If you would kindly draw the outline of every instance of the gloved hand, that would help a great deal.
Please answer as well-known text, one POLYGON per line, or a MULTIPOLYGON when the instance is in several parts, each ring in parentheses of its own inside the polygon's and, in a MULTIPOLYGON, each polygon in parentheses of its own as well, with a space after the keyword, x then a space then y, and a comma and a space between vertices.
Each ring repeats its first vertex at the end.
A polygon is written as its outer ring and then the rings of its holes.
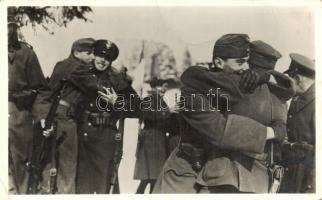
POLYGON ((13 100, 17 108, 22 111, 22 110, 26 110, 30 111, 34 102, 35 99, 37 95, 37 92, 34 90, 25 90, 20 93, 16 94, 12 94, 11 97, 13 100))
POLYGON ((259 70, 249 69, 247 70, 246 70, 242 73, 239 85, 241 90, 245 92, 252 93, 258 85, 269 82, 270 74, 263 70, 259 70))
POLYGON ((284 142, 282 145, 282 159, 286 161, 290 164, 295 164, 304 160, 306 153, 306 152, 311 150, 312 149, 313 149, 312 145, 307 144, 303 143, 296 143, 284 142))

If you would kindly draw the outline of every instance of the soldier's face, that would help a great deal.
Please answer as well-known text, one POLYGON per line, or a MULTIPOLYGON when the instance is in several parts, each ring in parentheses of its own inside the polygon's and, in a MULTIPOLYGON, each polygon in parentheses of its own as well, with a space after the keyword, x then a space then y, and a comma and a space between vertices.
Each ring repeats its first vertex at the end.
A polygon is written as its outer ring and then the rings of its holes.
POLYGON ((94 57, 92 52, 88 51, 83 51, 85 52, 77 52, 78 56, 77 54, 77 58, 84 62, 88 64, 91 63, 94 57))
POLYGON ((97 70, 102 71, 103 71, 111 65, 111 62, 107 60, 103 57, 97 56, 95 56, 94 61, 94 65, 97 70))
POLYGON ((243 57, 245 58, 229 58, 224 60, 224 63, 223 70, 229 72, 233 72, 240 71, 244 70, 249 69, 248 62, 248 57, 243 57))
POLYGON ((245 70, 249 68, 248 62, 249 57, 239 58, 230 58, 224 59, 217 57, 214 59, 214 63, 216 67, 223 69, 223 71, 230 73, 234 73, 233 72, 245 70))
POLYGON ((305 79, 303 76, 296 74, 294 75, 292 76, 294 77, 292 77, 295 82, 296 95, 300 95, 304 93, 306 89, 305 88, 305 83, 304 85, 305 79))

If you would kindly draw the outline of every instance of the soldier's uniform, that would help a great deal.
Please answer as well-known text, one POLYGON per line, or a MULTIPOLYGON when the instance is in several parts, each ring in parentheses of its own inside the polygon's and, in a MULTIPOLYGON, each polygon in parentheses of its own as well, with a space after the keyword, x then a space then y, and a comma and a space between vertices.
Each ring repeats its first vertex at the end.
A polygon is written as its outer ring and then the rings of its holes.
MULTIPOLYGON (((78 152, 78 144, 76 114, 76 107, 82 99, 82 94, 80 90, 70 83, 66 83, 61 92, 61 98, 55 116, 55 122, 57 125, 57 140, 61 141, 57 147, 58 163, 57 172, 57 194, 75 194, 75 186, 78 152)), ((68 79, 71 73, 77 69, 89 69, 90 65, 80 60, 71 54, 68 58, 56 64, 52 75, 49 84, 53 92, 61 84, 60 80, 67 78, 68 79)), ((39 104, 45 104, 41 107, 47 107, 47 109, 42 108, 37 117, 39 119, 45 119, 51 104, 51 98, 50 100, 51 93, 44 93, 35 101, 39 104)), ((86 38, 75 41, 72 47, 72 50, 83 51, 92 51, 92 47, 94 40, 89 38, 86 38)), ((48 193, 50 187, 49 182, 50 176, 50 164, 48 164, 43 171, 43 179, 41 185, 42 189, 41 193, 48 193)))
POLYGON ((169 108, 161 95, 156 91, 152 91, 150 95, 144 98, 141 110, 144 127, 139 135, 139 139, 137 147, 137 159, 135 164, 134 175, 134 179, 141 180, 142 181, 138 189, 137 193, 144 193, 145 187, 149 181, 151 184, 150 191, 152 191, 155 182, 167 158, 167 145, 166 141, 167 121, 170 116, 169 108))
MULTIPOLYGON (((74 63, 76 63, 80 61, 71 54, 69 57, 64 60, 57 63, 54 68, 52 74, 50 78, 49 86, 53 89, 59 84, 59 81, 63 79, 67 79, 72 72, 76 70, 76 68, 80 66, 74 63)), ((76 40, 72 45, 72 51, 78 51, 82 52, 85 51, 92 52, 92 46, 95 41, 93 38, 83 38, 76 40)))
POLYGON ((40 66, 37 56, 29 44, 17 41, 17 44, 11 46, 9 42, 8 53, 9 89, 8 87, 9 93, 9 167, 10 189, 12 193, 25 193, 27 188, 27 173, 25 165, 32 148, 33 124, 31 112, 35 97, 37 93, 40 89, 44 89, 48 87, 40 66))
MULTIPOLYGON (((290 147, 286 143, 285 153, 283 159, 285 162, 288 169, 283 182, 283 192, 292 193, 314 193, 316 189, 315 188, 315 117, 315 85, 313 84, 309 89, 302 94, 294 97, 291 102, 287 117, 287 130, 288 142, 291 142, 290 147)), ((315 70, 313 61, 299 54, 290 54, 292 61, 289 70, 286 72, 292 76, 299 74, 314 79, 315 77, 315 70)))
MULTIPOLYGON (((239 89, 239 75, 233 74, 226 74, 222 72, 212 72, 201 67, 191 67, 183 73, 181 79, 185 86, 181 90, 183 96, 185 100, 186 108, 191 110, 180 112, 184 120, 183 127, 184 129, 179 147, 170 156, 161 174, 155 189, 155 193, 167 193, 226 192, 268 192, 269 186, 269 180, 266 167, 264 161, 266 157, 265 150, 267 130, 266 126, 273 126, 276 135, 281 141, 286 130, 280 129, 281 125, 285 124, 285 117, 286 110, 283 106, 275 107, 272 104, 281 105, 280 99, 271 97, 267 84, 261 85, 251 94, 244 94, 239 89), (228 96, 231 112, 226 112, 227 118, 220 114, 219 111, 210 106, 213 102, 209 101, 209 89, 216 91, 217 88, 221 88, 216 95, 224 95, 228 96), (192 94, 203 94, 195 98, 191 101, 192 94), (275 120, 277 129, 272 124, 275 120), (285 110, 281 113, 279 109, 285 110)), ((220 44, 221 51, 225 51, 225 45, 220 44)), ((229 41, 223 41, 223 44, 232 45, 229 41)), ((246 50, 237 45, 236 49, 246 50)))
MULTIPOLYGON (((76 186, 76 193, 108 193, 110 186, 110 181, 113 170, 113 162, 115 150, 117 129, 116 124, 119 119, 127 117, 138 117, 138 107, 140 100, 134 89, 131 86, 131 82, 125 74, 118 71, 110 65, 106 70, 100 71, 93 67, 88 70, 77 70, 73 72, 70 78, 74 85, 82 91, 84 98, 79 105, 78 110, 80 110, 79 143, 79 151, 76 186), (114 106, 105 103, 99 100, 98 91, 103 91, 103 87, 109 88, 113 88, 119 97, 122 96, 114 106)), ((97 40, 94 45, 94 55, 103 56, 111 62, 117 58, 118 54, 118 49, 114 43, 104 40, 97 40)))

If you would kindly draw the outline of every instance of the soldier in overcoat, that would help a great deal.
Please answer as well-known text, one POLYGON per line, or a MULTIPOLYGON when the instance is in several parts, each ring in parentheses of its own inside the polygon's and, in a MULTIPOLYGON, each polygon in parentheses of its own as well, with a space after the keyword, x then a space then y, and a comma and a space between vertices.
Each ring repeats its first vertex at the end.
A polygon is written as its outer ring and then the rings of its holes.
POLYGON ((9 72, 8 77, 9 105, 8 103, 9 111, 9 184, 10 182, 9 192, 15 194, 24 194, 27 189, 27 184, 28 176, 26 164, 31 153, 32 148, 33 128, 32 112, 37 115, 37 110, 32 111, 35 99, 40 90, 47 90, 48 86, 39 63, 37 56, 32 47, 32 46, 24 42, 19 41, 17 32, 18 26, 14 16, 12 15, 15 9, 10 9, 8 12, 8 69, 9 72))
POLYGON ((163 166, 167 158, 167 121, 169 120, 170 114, 169 108, 164 99, 163 98, 166 89, 165 82, 156 78, 151 80, 150 84, 151 88, 150 94, 142 100, 141 116, 144 126, 140 133, 137 148, 137 159, 135 165, 134 175, 134 179, 141 180, 136 193, 143 194, 145 189, 148 184, 150 184, 150 194, 152 191, 157 178, 160 173, 163 166))
POLYGON ((313 60, 300 54, 294 53, 290 53, 291 61, 289 69, 285 72, 295 79, 296 87, 296 94, 292 100, 287 115, 287 133, 288 141, 283 146, 283 160, 287 168, 286 175, 283 182, 283 192, 294 193, 313 193, 316 191, 315 182, 315 141, 316 134, 315 123, 315 66, 313 60))
POLYGON ((181 79, 185 86, 181 90, 185 102, 185 106, 181 113, 184 123, 184 127, 179 148, 174 151, 166 163, 155 188, 155 193, 182 193, 211 192, 221 193, 230 192, 268 192, 269 186, 269 180, 266 167, 264 163, 266 142, 273 139, 282 140, 286 132, 280 128, 283 124, 283 113, 274 113, 268 87, 266 83, 270 77, 262 74, 256 83, 258 86, 253 93, 247 94, 240 90, 240 75, 238 71, 249 68, 246 64, 248 58, 249 44, 248 35, 228 34, 217 40, 214 49, 214 62, 216 67, 221 67, 224 72, 213 72, 201 67, 192 67, 183 73, 181 79), (219 103, 209 98, 204 97, 214 96, 209 93, 210 89, 218 91, 215 96, 223 97, 229 95, 223 101, 213 107, 213 103, 219 103), (224 112, 221 103, 226 103, 224 112), (240 102, 246 109, 237 106, 240 102), (197 94, 199 98, 190 98, 197 94), (225 118, 220 112, 224 113, 225 118))
MULTIPOLYGON (((119 150, 116 146, 117 135, 118 135, 117 123, 120 119, 128 117, 138 117, 138 111, 140 99, 135 91, 131 86, 131 79, 124 73, 111 66, 112 62, 118 57, 119 51, 115 43, 107 40, 97 40, 94 44, 94 65, 88 69, 81 68, 74 71, 68 79, 78 90, 82 92, 83 97, 77 108, 79 115, 78 119, 79 125, 79 151, 77 171, 76 189, 76 193, 89 194, 98 193, 96 194, 108 193, 111 186, 111 178, 115 170, 115 151, 119 150)), ((122 155, 118 155, 120 160, 122 155)))

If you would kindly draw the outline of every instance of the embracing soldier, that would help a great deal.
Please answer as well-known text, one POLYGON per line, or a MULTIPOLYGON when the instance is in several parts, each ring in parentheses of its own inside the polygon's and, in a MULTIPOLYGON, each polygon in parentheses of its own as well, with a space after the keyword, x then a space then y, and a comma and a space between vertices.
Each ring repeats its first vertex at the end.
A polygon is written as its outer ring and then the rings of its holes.
MULTIPOLYGON (((285 100, 293 96, 292 80, 276 72, 272 74, 276 81, 275 85, 280 89, 287 91, 288 96, 274 97, 268 84, 271 75, 263 70, 248 70, 249 46, 249 37, 244 34, 227 34, 218 39, 214 46, 213 59, 215 70, 208 70, 199 66, 188 68, 181 77, 184 86, 181 90, 183 105, 181 113, 182 121, 181 141, 178 148, 171 154, 164 167, 155 187, 154 193, 237 193, 244 192, 257 193, 270 192, 270 182, 267 165, 268 152, 267 147, 271 141, 283 141, 286 133, 285 122, 286 111, 285 100), (214 96, 209 91, 218 91, 214 96), (215 99, 219 97, 219 104, 215 99)), ((274 68, 276 61, 280 56, 278 52, 272 48, 267 48, 261 43, 258 47, 260 62, 256 64, 265 68, 274 68)))
POLYGON ((88 69, 80 68, 74 71, 68 79, 78 90, 82 92, 83 97, 77 108, 79 126, 78 130, 79 134, 79 150, 76 185, 76 193, 89 194, 98 193, 96 194, 109 193, 111 189, 113 193, 119 193, 117 174, 118 167, 122 156, 122 144, 124 124, 124 118, 129 117, 138 117, 139 113, 138 110, 140 102, 140 98, 131 86, 131 79, 126 75, 126 71, 119 71, 112 66, 112 62, 118 57, 119 50, 115 43, 107 40, 98 40, 93 45, 94 65, 88 69), (119 127, 116 127, 118 121, 119 127))

